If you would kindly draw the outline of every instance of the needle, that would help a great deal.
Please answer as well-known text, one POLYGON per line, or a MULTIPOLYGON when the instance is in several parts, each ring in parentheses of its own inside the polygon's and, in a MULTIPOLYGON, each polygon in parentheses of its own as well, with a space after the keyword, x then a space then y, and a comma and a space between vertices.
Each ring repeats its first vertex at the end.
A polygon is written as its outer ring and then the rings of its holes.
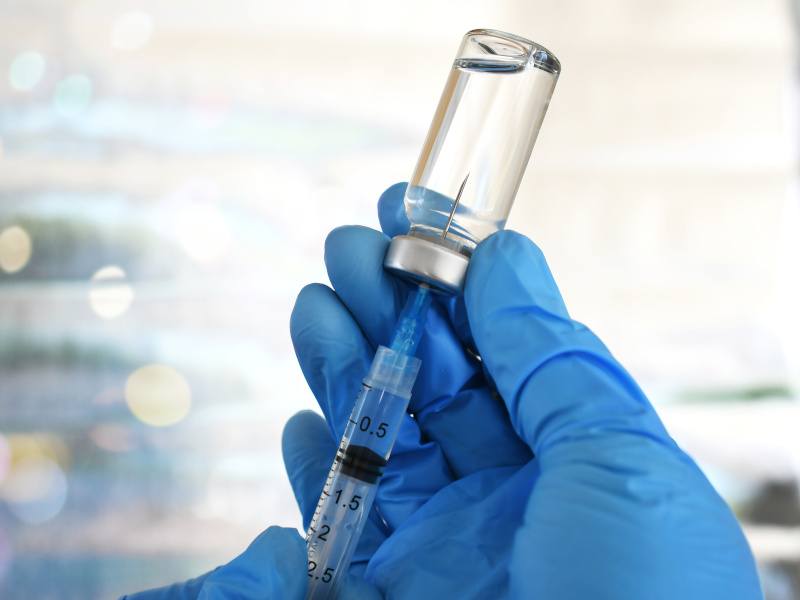
POLYGON ((459 189, 456 197, 451 211, 445 228, 442 233, 441 238, 443 240, 445 239, 453 221, 454 215, 458 206, 463 192, 466 184, 469 177, 469 173, 467 173, 459 189))

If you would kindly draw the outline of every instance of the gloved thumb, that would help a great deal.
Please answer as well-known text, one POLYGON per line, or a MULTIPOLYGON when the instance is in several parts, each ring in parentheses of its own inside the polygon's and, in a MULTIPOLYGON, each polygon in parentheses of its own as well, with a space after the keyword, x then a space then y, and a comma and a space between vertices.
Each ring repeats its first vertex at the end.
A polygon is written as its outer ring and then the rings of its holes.
POLYGON ((207 577, 197 600, 224 600, 235 598, 250 600, 280 598, 301 600, 305 595, 307 579, 304 567, 306 558, 305 545, 299 533, 294 529, 275 527, 270 527, 256 538, 245 551, 231 562, 217 569, 207 577))
POLYGON ((511 231, 502 231, 491 236, 477 247, 471 260, 465 288, 465 302, 471 332, 486 369, 504 400, 518 435, 539 455, 548 447, 582 430, 604 426, 610 431, 617 427, 631 427, 667 436, 643 394, 598 338, 585 326, 571 319, 541 251, 526 237, 511 231))
POLYGON ((276 527, 270 527, 259 535, 243 553, 230 562, 201 576, 185 582, 124 596, 119 600, 227 600, 233 598, 244 600, 253 600, 277 598, 302 600, 305 594, 307 583, 305 567, 306 555, 303 540, 295 529, 276 527))

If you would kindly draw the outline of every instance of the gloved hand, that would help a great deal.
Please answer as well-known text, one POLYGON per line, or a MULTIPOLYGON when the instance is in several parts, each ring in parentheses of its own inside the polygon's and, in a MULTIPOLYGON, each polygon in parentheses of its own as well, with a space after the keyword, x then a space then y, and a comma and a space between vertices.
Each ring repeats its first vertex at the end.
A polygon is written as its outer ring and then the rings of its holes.
MULTIPOLYGON (((435 303, 419 352, 423 365, 406 419, 379 489, 375 510, 359 545, 345 594, 350 597, 435 598, 682 599, 761 599, 753 558, 735 518, 691 459, 673 442, 640 389, 599 340, 585 327, 570 318, 539 248, 522 236, 509 231, 495 234, 478 246, 471 260, 464 296, 435 303)), ((323 285, 309 285, 299 294, 290 325, 299 363, 328 423, 308 411, 291 418, 284 432, 284 460, 307 527, 355 397, 377 344, 387 344, 409 286, 384 273, 382 262, 388 241, 386 235, 361 227, 343 227, 329 234, 324 259, 334 291, 323 285)), ((298 537, 276 541, 255 561, 247 557, 270 545, 270 529, 243 556, 207 577, 217 584, 206 596, 207 582, 197 594, 149 596, 143 598, 301 598, 306 561, 298 537), (241 565, 250 565, 249 577, 236 577, 241 565), (239 561, 227 580, 224 571, 239 561), (251 584, 263 580, 263 590, 251 584)), ((380 225, 389 237, 408 230, 402 203, 404 185, 395 185, 383 194, 379 206, 380 225)))

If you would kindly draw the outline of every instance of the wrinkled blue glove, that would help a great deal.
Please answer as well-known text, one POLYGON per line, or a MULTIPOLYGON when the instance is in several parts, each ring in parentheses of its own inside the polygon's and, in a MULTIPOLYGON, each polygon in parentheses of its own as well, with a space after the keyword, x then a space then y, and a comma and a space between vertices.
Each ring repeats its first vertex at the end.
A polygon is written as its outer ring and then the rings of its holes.
MULTIPOLYGON (((588 329, 570 318, 540 250, 524 236, 508 231, 497 233, 479 245, 472 257, 463 298, 439 300, 431 311, 419 355, 423 363, 410 408, 380 486, 376 504, 355 556, 345 596, 356 598, 426 598, 659 599, 747 600, 762 598, 753 558, 734 516, 692 460, 671 439, 639 387, 588 329)), ((402 205, 404 183, 389 188, 380 199, 379 214, 384 234, 360 226, 335 229, 326 242, 325 260, 333 288, 312 284, 300 292, 291 320, 292 337, 301 367, 327 421, 307 411, 294 416, 286 426, 283 443, 285 465, 307 527, 357 392, 378 344, 387 344, 409 287, 383 271, 382 262, 389 237, 409 229, 402 205)), ((271 528, 236 560, 199 580, 131 597, 140 600, 191 598, 303 598, 306 558, 300 537, 294 531, 271 528)))

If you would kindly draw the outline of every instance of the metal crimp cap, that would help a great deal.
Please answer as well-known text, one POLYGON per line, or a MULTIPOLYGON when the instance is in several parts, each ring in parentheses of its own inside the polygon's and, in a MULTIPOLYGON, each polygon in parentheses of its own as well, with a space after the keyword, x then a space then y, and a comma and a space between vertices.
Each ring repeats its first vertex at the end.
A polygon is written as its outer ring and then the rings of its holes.
POLYGON ((400 276, 418 283, 424 283, 441 292, 452 294, 462 293, 469 261, 468 257, 429 240, 411 235, 395 236, 391 241, 384 260, 384 268, 400 276))

